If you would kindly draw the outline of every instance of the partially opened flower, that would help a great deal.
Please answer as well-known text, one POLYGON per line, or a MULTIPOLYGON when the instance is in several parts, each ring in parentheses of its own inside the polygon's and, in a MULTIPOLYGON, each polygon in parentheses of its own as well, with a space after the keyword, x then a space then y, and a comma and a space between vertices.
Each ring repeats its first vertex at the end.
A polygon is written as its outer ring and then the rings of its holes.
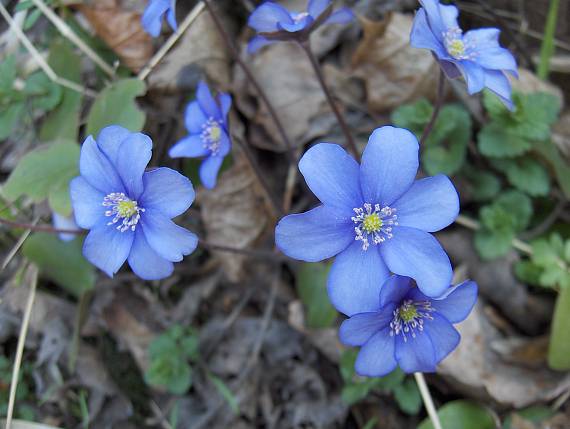
POLYGON ((187 106, 185 114, 185 125, 190 135, 177 142, 169 151, 169 155, 174 158, 185 157, 198 157, 204 159, 200 168, 200 178, 202 183, 206 188, 211 189, 215 187, 218 173, 224 158, 230 152, 231 143, 228 131, 227 119, 232 100, 230 94, 220 93, 216 100, 212 95, 209 88, 204 82, 200 82, 196 92, 196 99, 187 106))
POLYGON ((423 292, 430 296, 440 296, 451 283, 452 270, 449 258, 439 243, 430 233, 444 228, 456 219, 459 208, 458 194, 447 176, 439 175, 415 181, 418 165, 418 140, 409 130, 386 126, 374 131, 364 152, 360 166, 341 146, 325 143, 317 144, 306 152, 300 161, 299 168, 310 189, 323 204, 305 213, 285 216, 276 227, 276 244, 287 256, 304 261, 313 262, 337 256, 332 266, 328 281, 328 288, 331 301, 338 310, 348 315, 363 311, 360 304, 367 301, 369 312, 377 309, 380 289, 390 272, 414 278, 423 292))
POLYGON ((411 43, 412 47, 430 49, 438 60, 443 70, 449 78, 456 78, 462 75, 467 83, 468 93, 473 94, 487 88, 499 96, 502 101, 510 109, 514 108, 511 98, 511 85, 506 75, 518 76, 516 62, 510 51, 500 46, 499 41, 500 30, 493 28, 484 28, 468 31, 464 35, 457 22, 458 10, 454 5, 441 5, 438 0, 419 0, 422 6, 416 14, 411 34, 411 43))
POLYGON ((195 195, 191 182, 179 173, 168 168, 159 168, 149 171, 144 171, 152 155, 152 140, 142 133, 133 133, 119 126, 110 126, 103 129, 96 140, 90 135, 82 145, 80 159, 80 176, 72 180, 70 186, 72 204, 77 225, 90 231, 85 240, 83 250, 84 256, 93 264, 111 276, 118 271, 126 259, 136 275, 147 280, 165 278, 173 272, 173 262, 179 262, 196 248, 198 240, 195 234, 175 224, 171 219, 185 212, 193 201, 195 195))
POLYGON ((171 28, 176 31, 177 29, 177 25, 175 13, 176 0, 150 0, 142 16, 142 25, 145 31, 155 37, 156 37, 160 34, 162 26, 162 22, 165 15, 168 22, 171 28))
POLYGON ((453 326, 467 318, 477 300, 477 286, 475 282, 467 281, 448 289, 444 296, 434 299, 425 296, 408 277, 391 276, 381 290, 378 307, 369 311, 367 303, 360 298, 362 311, 353 315, 342 323, 339 333, 341 341, 346 345, 362 347, 356 360, 355 369, 359 375, 377 377, 386 375, 399 366, 405 373, 422 372, 435 372, 437 365, 456 348, 460 341, 460 335, 453 326))
POLYGON ((276 41, 284 41, 288 40, 305 41, 313 31, 323 24, 343 24, 354 20, 354 15, 350 9, 344 8, 333 11, 331 0, 309 0, 307 10, 303 12, 291 12, 279 4, 271 1, 264 2, 249 16, 248 25, 257 31, 258 35, 251 40, 248 45, 248 50, 251 54, 260 48, 276 41))

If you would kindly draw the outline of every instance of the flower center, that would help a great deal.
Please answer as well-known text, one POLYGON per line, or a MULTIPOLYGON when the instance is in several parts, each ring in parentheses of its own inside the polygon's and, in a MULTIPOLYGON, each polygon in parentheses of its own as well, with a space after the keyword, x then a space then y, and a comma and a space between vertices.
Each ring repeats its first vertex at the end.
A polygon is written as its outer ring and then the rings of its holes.
POLYGON ((390 335, 393 336, 402 334, 404 341, 407 341, 407 335, 411 335, 414 339, 418 333, 423 331, 424 319, 433 320, 431 313, 436 312, 429 301, 419 301, 405 300, 402 305, 394 310, 393 314, 394 316, 392 322, 390 322, 390 335))
POLYGON ((116 228, 119 232, 124 232, 130 229, 134 231, 142 213, 146 210, 138 206, 137 202, 130 199, 123 193, 111 193, 104 197, 102 205, 109 208, 105 212, 105 216, 114 218, 106 225, 113 225, 119 223, 116 228))
POLYGON ((370 240, 376 245, 381 243, 393 236, 392 231, 394 226, 398 225, 397 220, 396 209, 385 206, 381 208, 380 204, 373 205, 369 203, 365 203, 362 207, 353 209, 356 215, 351 218, 355 225, 355 241, 362 241, 362 249, 367 250, 370 244, 370 240))
POLYGON ((469 59, 473 59, 474 55, 472 43, 467 40, 463 38, 462 30, 458 28, 452 28, 443 33, 445 47, 450 56, 456 59, 460 60, 469 59))
POLYGON ((214 119, 215 118, 210 117, 207 122, 202 125, 202 130, 201 137, 204 147, 210 151, 214 156, 219 151, 222 134, 222 128, 219 122, 214 119))

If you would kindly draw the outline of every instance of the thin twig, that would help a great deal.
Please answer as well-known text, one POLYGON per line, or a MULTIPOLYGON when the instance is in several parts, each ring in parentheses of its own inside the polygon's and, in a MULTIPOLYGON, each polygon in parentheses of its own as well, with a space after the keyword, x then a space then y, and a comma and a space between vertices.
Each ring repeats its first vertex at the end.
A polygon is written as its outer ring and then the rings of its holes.
POLYGON ((75 229, 64 229, 56 228, 52 226, 48 225, 39 225, 27 223, 0 218, 0 223, 14 228, 28 229, 27 230, 39 232, 45 232, 57 234, 73 234, 80 235, 85 233, 85 230, 75 229))
POLYGON ((420 144, 425 143, 435 124, 443 103, 444 96, 445 82, 446 77, 442 69, 440 72, 438 82, 437 96, 435 105, 430 120, 424 129, 420 140, 420 144))
POLYGON ((360 153, 353 138, 349 128, 333 97, 333 96, 325 80, 321 67, 310 46, 310 41, 305 42, 300 42, 299 44, 309 59, 324 94, 336 118, 347 141, 348 146, 358 160, 360 159, 360 153))
POLYGON ((18 340, 16 354, 12 374, 5 429, 11 429, 12 421, 20 370, 24 349, 25 341, 27 334, 36 291, 38 274, 38 270, 36 266, 30 265, 27 270, 26 275, 24 278, 26 283, 30 284, 30 290, 24 314, 21 328, 18 340))
POLYGON ((182 23, 180 24, 178 28, 161 47, 140 72, 137 77, 141 80, 145 80, 148 76, 180 38, 198 17, 201 13, 205 6, 203 2, 199 2, 186 17, 182 23))
POLYGON ((417 372, 413 374, 419 389, 427 412, 429 417, 432 422, 434 429, 443 429, 438 415, 426 382, 423 373, 417 372))
POLYGON ((65 78, 58 76, 31 42, 13 19, 1 2, 0 3, 0 13, 10 26, 11 29, 40 67, 49 78, 55 83, 90 97, 94 98, 98 95, 93 91, 65 78))
MULTIPOLYGON (((4 270, 17 253, 26 240, 29 236, 33 229, 28 228, 20 237, 17 242, 8 254, 0 267, 0 272, 4 270)), ((39 217, 31 225, 33 228, 35 225, 39 221, 39 217)))

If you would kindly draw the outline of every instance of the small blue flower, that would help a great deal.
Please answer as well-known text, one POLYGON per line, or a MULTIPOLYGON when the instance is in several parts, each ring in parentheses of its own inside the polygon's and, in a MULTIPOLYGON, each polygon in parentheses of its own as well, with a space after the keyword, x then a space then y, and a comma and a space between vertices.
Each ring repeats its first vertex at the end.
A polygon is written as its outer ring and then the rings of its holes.
POLYGON ((419 0, 422 6, 416 14, 411 34, 411 43, 412 47, 429 49, 434 53, 446 75, 450 78, 456 78, 462 75, 467 83, 468 93, 473 94, 479 92, 485 87, 497 94, 506 106, 512 110, 513 106, 511 98, 511 85, 507 77, 506 72, 518 78, 517 65, 512 53, 499 45, 499 38, 500 30, 493 28, 484 28, 468 31, 464 35, 457 22, 458 10, 455 6, 439 4, 438 0, 419 0))
POLYGON ((301 37, 305 38, 320 25, 327 24, 342 24, 350 22, 354 19, 354 15, 350 9, 342 8, 336 11, 332 12, 331 0, 309 0, 306 12, 291 12, 279 4, 269 1, 262 3, 250 16, 247 24, 260 34, 252 39, 248 45, 248 52, 253 53, 262 47, 280 40, 287 40, 301 37))
POLYGON ((292 258, 310 262, 314 262, 337 256, 332 266, 328 280, 328 289, 331 301, 338 310, 349 316, 357 312, 377 310, 380 289, 390 272, 414 278, 422 292, 429 296, 440 296, 451 284, 452 270, 449 258, 439 243, 430 233, 443 229, 454 221, 459 212, 459 198, 454 186, 446 176, 440 175, 415 181, 418 165, 418 140, 410 131, 386 125, 374 131, 364 151, 361 166, 339 145, 322 143, 315 145, 306 152, 299 163, 299 168, 309 187, 322 204, 306 213, 290 215, 282 219, 276 227, 276 244, 281 251, 292 258), (363 301, 369 306, 364 311, 361 307, 363 301))
POLYGON ((215 187, 218 173, 224 158, 231 150, 231 142, 228 131, 227 120, 232 101, 231 95, 224 93, 220 93, 216 100, 212 95, 209 88, 204 82, 200 82, 196 92, 196 100, 188 104, 185 114, 185 125, 190 135, 177 142, 169 151, 169 155, 174 158, 185 157, 197 157, 204 158, 200 168, 200 178, 202 183, 206 188, 211 189, 215 187))
POLYGON ((339 334, 342 343, 352 346, 362 346, 354 366, 358 375, 376 377, 383 376, 393 371, 398 365, 405 373, 422 372, 435 372, 437 365, 456 348, 460 341, 460 335, 452 325, 465 320, 471 311, 477 299, 477 286, 475 282, 467 281, 448 289, 445 295, 437 299, 432 299, 422 294, 409 277, 392 276, 386 282, 380 293, 379 306, 373 310, 368 310, 368 304, 360 298, 363 311, 353 315, 342 323, 339 334))
POLYGON ((72 180, 70 186, 71 199, 77 225, 90 231, 85 240, 83 250, 84 256, 93 264, 111 276, 118 271, 126 260, 137 275, 146 280, 160 279, 169 276, 173 270, 173 262, 179 262, 196 248, 198 241, 196 235, 174 223, 171 219, 185 212, 193 202, 195 194, 191 182, 179 173, 168 168, 159 168, 149 171, 144 171, 152 155, 152 140, 142 133, 133 133, 119 126, 110 126, 103 129, 96 140, 90 135, 82 145, 80 159, 80 176, 72 180))
MULTIPOLYGON (((61 215, 56 212, 52 212, 52 223, 55 229, 74 230, 79 229, 72 215, 68 217, 61 215)), ((77 235, 72 233, 59 233, 58 235, 59 239, 65 242, 71 241, 77 237, 77 235)))
POLYGON ((176 0, 150 0, 142 16, 142 25, 145 31, 155 37, 156 37, 160 34, 162 26, 162 21, 165 14, 170 27, 175 31, 177 30, 177 25, 175 13, 176 0))

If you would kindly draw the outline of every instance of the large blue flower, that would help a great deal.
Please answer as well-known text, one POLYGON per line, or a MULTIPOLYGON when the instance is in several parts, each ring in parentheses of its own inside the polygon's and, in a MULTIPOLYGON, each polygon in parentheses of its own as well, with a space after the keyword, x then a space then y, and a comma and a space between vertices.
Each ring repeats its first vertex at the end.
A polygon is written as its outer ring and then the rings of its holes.
POLYGON ((369 311, 377 310, 380 288, 390 272, 414 278, 423 292, 430 296, 440 296, 451 283, 452 270, 449 258, 439 243, 430 233, 440 230, 454 221, 459 211, 458 195, 452 183, 446 176, 440 175, 414 181, 418 167, 418 140, 409 130, 385 126, 374 131, 364 152, 361 166, 339 145, 320 143, 308 150, 300 160, 299 167, 309 187, 323 204, 305 213, 285 216, 276 227, 276 245, 287 255, 293 258, 310 262, 320 261, 337 255, 329 275, 328 288, 332 303, 340 311, 348 315, 363 311, 360 303, 367 302, 369 311))
POLYGON ((152 154, 152 140, 142 133, 133 133, 119 126, 110 126, 103 129, 96 140, 90 135, 82 145, 80 159, 80 177, 73 179, 70 185, 72 204, 77 225, 90 231, 84 243, 83 252, 87 259, 110 276, 117 272, 126 260, 137 275, 146 280, 165 278, 173 272, 173 262, 179 262, 196 248, 198 240, 195 234, 175 224, 171 219, 185 212, 193 201, 195 195, 191 182, 179 173, 168 168, 159 168, 144 172, 152 154))
POLYGON ((484 28, 468 31, 464 35, 457 22, 458 10, 455 6, 439 4, 438 0, 420 0, 422 7, 417 12, 411 34, 411 43, 412 47, 429 49, 434 53, 446 75, 450 78, 455 78, 462 75, 467 83, 468 92, 473 95, 486 87, 497 95, 510 110, 514 107, 511 98, 511 85, 505 73, 518 77, 517 64, 511 52, 499 45, 499 30, 495 28, 484 28))
POLYGON ((162 21, 165 14, 171 28, 176 31, 177 29, 177 25, 175 13, 176 0, 150 0, 142 16, 142 25, 145 31, 155 37, 156 37, 160 34, 162 26, 162 21))
POLYGON ((254 29, 260 34, 252 39, 248 45, 248 50, 251 54, 262 47, 279 40, 284 40, 293 39, 297 37, 306 37, 319 26, 325 24, 342 24, 350 22, 354 19, 354 15, 350 9, 344 7, 332 12, 331 0, 309 0, 307 10, 303 12, 291 12, 282 6, 271 1, 265 2, 253 11, 248 20, 248 25, 254 29))
POLYGON ((169 154, 172 158, 187 157, 199 157, 204 158, 200 168, 200 178, 202 183, 206 188, 211 189, 215 187, 218 172, 226 155, 230 152, 231 144, 228 132, 227 119, 232 100, 230 95, 225 93, 219 93, 217 100, 213 97, 208 86, 203 82, 199 82, 196 94, 196 99, 187 106, 185 114, 185 124, 190 135, 180 140, 170 149, 169 154))
POLYGON ((432 299, 422 294, 409 277, 392 276, 386 282, 380 293, 378 308, 372 310, 368 310, 368 304, 360 297, 362 311, 345 320, 340 328, 339 337, 344 344, 352 346, 361 346, 355 365, 356 372, 361 375, 377 377, 386 375, 399 366, 405 373, 422 372, 435 372, 437 364, 456 348, 460 340, 460 335, 452 324, 458 323, 467 318, 477 299, 477 286, 475 282, 467 281, 448 289, 445 295, 437 299, 432 299))

